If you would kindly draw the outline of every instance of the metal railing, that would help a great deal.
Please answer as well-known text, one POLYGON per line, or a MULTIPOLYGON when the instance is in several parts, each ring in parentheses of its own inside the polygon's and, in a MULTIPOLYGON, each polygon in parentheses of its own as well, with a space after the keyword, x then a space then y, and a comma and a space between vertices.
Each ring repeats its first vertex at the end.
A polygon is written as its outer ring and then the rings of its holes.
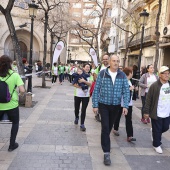
MULTIPOLYGON (((145 29, 143 43, 151 41, 155 41, 156 36, 155 35, 155 27, 150 27, 145 29)), ((135 36, 130 44, 130 46, 139 45, 141 41, 141 32, 139 32, 139 34, 138 32, 136 36, 135 34, 135 36)), ((131 37, 128 37, 128 43, 129 41, 131 37)))

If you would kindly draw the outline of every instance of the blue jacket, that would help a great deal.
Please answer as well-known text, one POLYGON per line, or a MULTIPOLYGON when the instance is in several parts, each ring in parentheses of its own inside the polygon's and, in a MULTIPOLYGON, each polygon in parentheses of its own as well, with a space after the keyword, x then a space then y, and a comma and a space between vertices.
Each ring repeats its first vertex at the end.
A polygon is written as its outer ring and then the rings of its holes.
POLYGON ((92 98, 92 102, 93 108, 98 108, 98 103, 100 103, 108 105, 120 105, 122 96, 123 96, 123 99, 124 103, 123 107, 128 108, 130 97, 129 86, 127 78, 124 72, 123 72, 118 69, 116 78, 114 84, 114 86, 112 80, 107 67, 107 69, 102 70, 99 74, 97 78, 96 84, 93 93, 92 98))

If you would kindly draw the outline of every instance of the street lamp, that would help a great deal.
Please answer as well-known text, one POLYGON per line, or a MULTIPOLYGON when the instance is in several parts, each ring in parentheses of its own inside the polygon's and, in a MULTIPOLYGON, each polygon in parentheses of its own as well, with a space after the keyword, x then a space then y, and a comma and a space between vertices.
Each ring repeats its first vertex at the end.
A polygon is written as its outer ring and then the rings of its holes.
POLYGON ((66 60, 69 60, 70 49, 66 50, 68 51, 68 59, 66 60))
POLYGON ((71 58, 72 60, 71 55, 71 53, 69 54, 70 56, 69 58, 70 62, 71 64, 71 58))
MULTIPOLYGON (((34 0, 31 1, 33 2, 28 5, 29 7, 29 15, 31 18, 31 28, 30 43, 30 53, 29 64, 28 68, 29 66, 29 73, 32 74, 32 60, 33 44, 33 26, 34 18, 36 18, 37 13, 38 5, 36 5, 34 0)), ((29 76, 28 79, 28 85, 27 92, 32 92, 32 76, 29 76)))
POLYGON ((141 39, 140 48, 140 52, 138 60, 138 67, 137 76, 139 80, 140 78, 140 72, 141 60, 142 52, 143 44, 144 32, 145 26, 147 23, 149 15, 149 13, 147 13, 145 9, 139 14, 140 16, 140 21, 142 26, 141 39))
POLYGON ((107 52, 108 55, 109 53, 108 49, 110 42, 111 38, 110 40, 109 36, 106 40, 107 52))

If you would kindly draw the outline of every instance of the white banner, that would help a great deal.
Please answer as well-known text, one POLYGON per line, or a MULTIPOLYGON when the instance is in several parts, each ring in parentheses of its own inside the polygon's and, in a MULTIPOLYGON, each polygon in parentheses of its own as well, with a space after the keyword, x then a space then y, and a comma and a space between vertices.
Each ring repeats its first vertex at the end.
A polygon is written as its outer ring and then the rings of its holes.
POLYGON ((98 66, 98 62, 96 52, 94 49, 94 48, 91 47, 89 51, 90 54, 96 67, 98 66))
POLYGON ((64 47, 64 42, 62 41, 60 41, 56 44, 53 56, 53 63, 57 62, 60 55, 64 47))

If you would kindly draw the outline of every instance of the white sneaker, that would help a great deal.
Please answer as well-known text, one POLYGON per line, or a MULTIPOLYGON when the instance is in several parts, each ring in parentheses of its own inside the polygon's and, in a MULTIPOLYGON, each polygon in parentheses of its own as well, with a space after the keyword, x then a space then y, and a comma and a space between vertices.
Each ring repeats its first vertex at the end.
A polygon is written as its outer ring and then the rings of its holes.
POLYGON ((160 154, 164 153, 163 152, 161 146, 157 146, 159 147, 154 147, 155 151, 160 154))
POLYGON ((151 135, 151 140, 153 143, 153 137, 152 128, 150 129, 151 135))

